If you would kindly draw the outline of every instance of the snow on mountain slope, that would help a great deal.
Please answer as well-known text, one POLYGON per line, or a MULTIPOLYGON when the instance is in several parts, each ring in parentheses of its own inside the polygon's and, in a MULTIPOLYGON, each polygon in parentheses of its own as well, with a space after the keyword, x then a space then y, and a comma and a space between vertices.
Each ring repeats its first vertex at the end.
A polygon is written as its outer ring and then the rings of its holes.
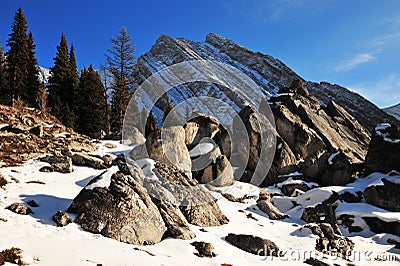
MULTIPOLYGON (((344 187, 334 187, 316 188, 297 197, 283 197, 290 201, 297 201, 300 205, 291 208, 287 212, 291 217, 281 221, 270 219, 257 208, 255 200, 258 195, 258 188, 246 183, 236 182, 233 186, 221 188, 221 192, 228 192, 237 197, 248 195, 254 196, 244 203, 231 202, 224 198, 217 192, 213 192, 222 211, 229 219, 229 223, 222 226, 201 228, 190 224, 190 229, 196 234, 196 238, 191 240, 166 239, 156 245, 148 246, 138 246, 124 243, 82 230, 79 225, 72 223, 64 227, 57 227, 50 217, 59 210, 66 210, 74 198, 89 181, 103 171, 85 167, 74 167, 75 171, 69 174, 51 173, 43 173, 38 170, 48 164, 34 160, 30 160, 21 166, 0 169, 0 173, 10 182, 0 190, 0 250, 14 246, 22 249, 23 260, 30 265, 221 265, 265 265, 271 263, 275 265, 300 265, 306 258, 313 257, 330 264, 345 265, 352 263, 359 265, 375 265, 378 256, 385 256, 392 260, 380 261, 378 265, 392 265, 397 256, 393 250, 393 245, 388 245, 385 239, 400 239, 390 234, 373 234, 367 228, 361 237, 357 234, 348 234, 354 243, 360 258, 346 260, 315 251, 315 242, 317 238, 310 230, 302 226, 306 223, 300 219, 304 207, 312 205, 315 200, 320 201, 329 197, 335 191, 361 189, 371 183, 376 183, 381 176, 374 175, 369 179, 364 178, 344 187), (283 257, 267 257, 254 255, 241 250, 228 243, 224 238, 229 233, 257 235, 274 241, 284 253, 283 257), (31 215, 18 215, 4 208, 14 202, 26 202, 34 199, 40 205, 34 208, 31 215), (196 241, 203 241, 211 243, 217 256, 212 258, 201 258, 195 255, 196 250, 190 243, 196 241), (307 201, 312 196, 313 201, 307 201)), ((103 155, 108 153, 113 157, 120 153, 132 149, 115 141, 106 141, 114 144, 116 148, 106 148, 103 141, 97 145, 98 149, 93 154, 103 155)), ((351 204, 339 203, 339 210, 345 213, 360 213, 368 211, 372 206, 365 204, 353 210, 351 204)), ((391 213, 392 217, 399 219, 399 213, 391 213)))
MULTIPOLYGON (((138 58, 136 80, 139 85, 152 74, 168 66, 185 61, 194 60, 214 60, 235 67, 251 78, 260 87, 250 94, 257 95, 257 99, 252 99, 256 101, 260 97, 268 97, 277 93, 280 88, 289 86, 293 79, 303 79, 292 70, 279 60, 268 55, 251 51, 217 34, 211 33, 206 36, 205 42, 196 42, 183 38, 172 38, 162 34, 148 52, 138 58)), ((331 98, 341 105, 363 125, 367 130, 371 131, 375 125, 381 122, 387 122, 398 123, 398 121, 358 94, 337 85, 333 85, 325 82, 317 83, 304 81, 311 94, 318 98, 321 103, 325 106, 331 98)), ((231 92, 226 88, 212 84, 186 84, 174 89, 169 96, 175 104, 194 96, 209 96, 234 103, 233 109, 241 109, 245 103, 237 94, 231 92)))
POLYGON ((50 69, 39 66, 38 69, 39 67, 39 80, 40 82, 45 84, 46 85, 47 85, 50 75, 51 75, 50 70, 50 69))
POLYGON ((399 104, 386 108, 383 109, 383 111, 384 111, 390 115, 391 115, 397 119, 400 120, 400 102, 399 104))

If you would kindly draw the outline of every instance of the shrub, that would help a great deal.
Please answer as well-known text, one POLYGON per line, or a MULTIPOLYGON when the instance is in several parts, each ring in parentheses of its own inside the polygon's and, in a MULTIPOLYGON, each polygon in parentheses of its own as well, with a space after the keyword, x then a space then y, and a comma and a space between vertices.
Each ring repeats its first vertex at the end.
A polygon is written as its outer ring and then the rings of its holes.
POLYGON ((21 249, 13 247, 9 249, 6 249, 0 252, 0 265, 4 265, 7 262, 19 265, 24 265, 26 264, 22 262, 22 257, 20 256, 21 250, 21 249))
POLYGON ((7 182, 5 178, 0 174, 0 188, 1 188, 7 184, 7 182))

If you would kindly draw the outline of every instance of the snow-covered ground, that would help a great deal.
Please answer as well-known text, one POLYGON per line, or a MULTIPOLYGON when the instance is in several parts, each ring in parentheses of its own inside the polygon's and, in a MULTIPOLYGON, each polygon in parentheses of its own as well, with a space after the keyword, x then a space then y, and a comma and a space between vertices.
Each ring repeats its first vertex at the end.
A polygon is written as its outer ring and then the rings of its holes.
MULTIPOLYGON (((386 242, 387 238, 400 239, 396 236, 385 234, 375 235, 369 231, 362 236, 349 236, 355 243, 355 250, 361 257, 349 261, 324 255, 315 251, 315 242, 317 238, 309 229, 302 227, 306 223, 299 218, 305 206, 315 204, 329 197, 333 191, 354 190, 357 186, 361 191, 370 183, 379 182, 379 177, 372 175, 369 180, 361 179, 345 187, 316 188, 296 197, 281 197, 281 203, 276 205, 282 209, 283 203, 294 200, 300 205, 285 210, 291 217, 282 221, 271 220, 257 208, 255 199, 258 195, 258 188, 246 183, 237 182, 232 186, 221 189, 235 196, 254 195, 254 199, 250 199, 245 203, 236 203, 228 201, 217 192, 212 192, 218 199, 218 204, 223 212, 229 219, 229 223, 223 226, 202 228, 190 225, 191 229, 196 235, 196 239, 188 240, 165 239, 161 243, 151 246, 137 246, 123 243, 98 235, 83 231, 78 224, 72 223, 64 227, 57 227, 51 217, 59 210, 66 211, 73 199, 90 180, 104 171, 85 167, 74 166, 74 172, 70 174, 52 173, 43 173, 38 170, 47 163, 31 160, 20 166, 0 169, 0 173, 10 182, 0 192, 0 250, 12 247, 22 248, 23 260, 30 265, 179 265, 219 265, 223 264, 240 265, 298 265, 311 256, 332 264, 347 265, 350 261, 357 265, 393 265, 394 261, 373 261, 380 256, 394 256, 400 252, 386 242), (224 240, 228 233, 243 234, 250 234, 271 240, 276 243, 285 254, 284 257, 262 257, 245 252, 233 246, 224 240), (40 207, 31 208, 34 213, 26 216, 14 213, 4 208, 15 202, 26 202, 30 200, 36 201, 40 207), (217 256, 213 258, 200 258, 195 255, 196 250, 190 243, 196 241, 203 241, 211 243, 217 256), (249 213, 252 218, 246 218, 249 213), (28 181, 41 181, 33 183, 28 181)), ((97 155, 110 154, 114 156, 130 148, 113 141, 106 141, 98 144, 97 155), (104 146, 105 142, 115 143, 116 148, 109 149, 104 146)), ((376 211, 377 208, 361 202, 354 212, 376 211)), ((339 211, 356 205, 343 203, 338 207, 339 211)), ((397 212, 390 215, 400 218, 397 212)))

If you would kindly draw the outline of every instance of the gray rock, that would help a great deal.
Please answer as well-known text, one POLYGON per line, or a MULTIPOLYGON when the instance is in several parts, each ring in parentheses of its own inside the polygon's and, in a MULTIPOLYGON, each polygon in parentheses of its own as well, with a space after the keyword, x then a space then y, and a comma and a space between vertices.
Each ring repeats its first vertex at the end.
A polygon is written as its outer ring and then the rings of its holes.
POLYGON ((394 221, 390 222, 384 221, 376 217, 362 217, 363 219, 369 227, 371 231, 376 233, 378 234, 383 233, 387 233, 395 235, 400 236, 400 221, 394 221))
POLYGON ((400 211, 400 204, 399 206, 400 198, 400 184, 390 181, 384 178, 381 179, 383 185, 372 185, 367 187, 364 192, 365 201, 370 204, 387 210, 389 211, 398 212, 400 211))
POLYGON ((269 123, 265 117, 261 127, 255 112, 250 107, 246 107, 239 112, 239 118, 234 120, 233 125, 235 133, 238 148, 241 152, 239 161, 243 162, 247 162, 246 171, 244 175, 240 177, 240 181, 247 182, 251 182, 251 180, 257 180, 257 185, 266 186, 271 185, 276 182, 277 175, 287 174, 296 170, 296 166, 297 162, 295 156, 285 142, 281 139, 271 123, 269 123), (238 126, 240 118, 242 120, 247 131, 242 133, 238 126), (249 147, 243 140, 249 138, 249 147), (264 144, 265 149, 263 155, 261 152, 261 148, 264 144), (248 161, 246 157, 247 153, 249 156, 248 161), (265 139, 262 140, 262 133, 265 139), (275 153, 274 157, 270 156, 275 153))
POLYGON ((302 172, 306 177, 319 184, 325 186, 341 186, 354 181, 353 174, 354 173, 353 166, 351 163, 349 158, 342 152, 334 152, 332 153, 326 152, 318 158, 312 156, 308 158, 302 163, 300 164, 300 168, 302 172))
POLYGON ((216 256, 214 252, 213 253, 214 247, 209 243, 208 243, 201 241, 198 241, 191 243, 196 249, 198 252, 198 256, 201 257, 210 257, 208 258, 214 257, 216 256))
POLYGON ((260 189, 260 193, 259 198, 257 202, 257 205, 260 210, 268 215, 270 220, 284 219, 289 217, 289 215, 285 214, 280 211, 273 205, 271 197, 269 193, 265 190, 261 188, 260 189))
POLYGON ((55 214, 54 214, 52 218, 55 223, 56 223, 58 227, 62 227, 67 225, 68 224, 72 222, 72 221, 68 214, 60 210, 55 214))
POLYGON ((137 160, 145 158, 150 158, 166 164, 173 165, 186 172, 191 176, 191 162, 188 149, 185 144, 185 130, 180 126, 173 126, 158 130, 150 134, 146 141, 145 145, 140 145, 136 147, 130 152, 130 156, 132 160, 137 160))
POLYGON ((32 213, 33 213, 31 209, 23 204, 23 203, 16 202, 7 207, 5 208, 15 213, 23 215, 28 215, 32 213))
POLYGON ((72 155, 72 160, 73 164, 80 166, 85 166, 101 170, 101 169, 105 169, 108 168, 104 165, 103 161, 100 161, 99 159, 91 157, 90 155, 82 153, 76 153, 72 155))
MULTIPOLYGON (((183 171, 173 166, 156 162, 155 167, 155 173, 159 179, 157 182, 168 191, 168 194, 173 197, 173 201, 176 206, 179 206, 181 211, 189 223, 199 226, 219 226, 227 223, 228 219, 221 211, 212 195, 205 189, 200 186, 197 180, 194 179, 189 176, 183 171)), ((149 193, 153 194, 146 183, 144 186, 148 189, 149 193)))
POLYGON ((275 256, 277 257, 282 256, 278 246, 273 242, 267 239, 264 239, 256 236, 248 235, 238 235, 230 233, 225 238, 226 241, 238 248, 250 253, 261 256, 275 256))
POLYGON ((283 184, 281 190, 284 195, 288 196, 292 196, 294 191, 296 190, 300 190, 304 192, 305 192, 311 189, 306 183, 289 183, 287 184, 283 184))
POLYGON ((161 216, 164 220, 165 224, 168 229, 164 236, 165 237, 171 237, 177 239, 188 240, 192 239, 197 236, 191 231, 187 222, 181 211, 174 205, 167 201, 160 201, 156 204, 159 209, 161 216))
POLYGON ((73 172, 72 159, 66 156, 60 154, 58 155, 50 155, 40 158, 41 161, 49 163, 51 166, 52 170, 57 172, 64 173, 69 173, 73 172))
MULTIPOLYGON (((84 188, 73 201, 68 210, 68 212, 77 214, 75 222, 81 225, 84 230, 94 233, 98 233, 125 243, 144 245, 154 244, 160 242, 167 229, 157 208, 144 188, 132 177, 119 172, 112 175, 109 188, 96 187, 90 190, 84 188)), ((139 178, 144 178, 143 173, 137 173, 143 175, 139 178)))
POLYGON ((211 116, 202 113, 196 112, 192 114, 192 118, 187 121, 184 126, 185 132, 185 143, 188 147, 190 149, 194 147, 199 144, 202 139, 207 138, 212 138, 219 132, 220 128, 219 122, 211 116))
POLYGON ((369 145, 368 153, 365 160, 365 174, 367 175, 373 172, 378 172, 387 173, 393 170, 400 172, 400 132, 399 128, 393 125, 387 124, 380 124, 374 129, 371 141, 369 145))
POLYGON ((106 167, 111 167, 113 163, 113 158, 109 155, 107 154, 103 156, 102 157, 103 162, 106 167))

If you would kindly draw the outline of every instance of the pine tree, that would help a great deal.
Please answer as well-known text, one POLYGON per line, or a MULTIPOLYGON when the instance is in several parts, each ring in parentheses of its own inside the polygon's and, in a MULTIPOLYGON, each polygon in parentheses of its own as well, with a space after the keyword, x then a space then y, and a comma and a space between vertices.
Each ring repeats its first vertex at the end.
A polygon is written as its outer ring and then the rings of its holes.
POLYGON ((9 35, 9 39, 7 40, 7 44, 10 48, 7 54, 7 78, 9 89, 9 96, 12 100, 20 97, 22 99, 26 99, 27 97, 26 83, 28 74, 27 68, 27 64, 29 56, 28 47, 27 26, 27 22, 21 7, 19 8, 15 14, 13 23, 12 24, 12 31, 9 35))
POLYGON ((9 97, 7 85, 6 72, 6 61, 1 42, 0 43, 0 104, 9 104, 9 97))
POLYGON ((135 61, 134 53, 135 49, 125 27, 124 26, 116 37, 111 38, 112 48, 108 50, 106 57, 106 67, 112 78, 111 84, 112 92, 110 121, 111 125, 111 130, 115 132, 121 132, 125 111, 130 99, 130 91, 132 86, 135 61))
POLYGON ((107 106, 107 101, 100 75, 97 71, 94 70, 92 64, 88 69, 84 68, 81 73, 78 90, 79 94, 79 98, 76 99, 76 107, 78 119, 77 120, 76 127, 78 132, 94 137, 100 137, 100 132, 106 130, 107 118, 106 114, 107 106))
POLYGON ((37 108, 39 107, 36 100, 40 94, 40 90, 39 71, 37 65, 37 60, 35 54, 35 50, 36 46, 34 43, 32 32, 30 31, 28 35, 28 47, 27 76, 26 85, 27 93, 26 91, 27 96, 26 100, 29 106, 31 106, 37 108))
POLYGON ((76 68, 76 62, 73 48, 69 54, 67 41, 64 33, 62 33, 60 43, 57 47, 56 57, 54 59, 54 65, 51 69, 51 75, 49 79, 48 98, 48 104, 50 108, 50 112, 59 119, 65 125, 74 129, 76 118, 74 105, 75 91, 77 83, 77 79, 75 74, 76 68), (73 66, 71 68, 71 61, 73 66))
POLYGON ((74 99, 78 97, 77 92, 76 92, 78 87, 79 81, 79 75, 78 73, 76 60, 75 53, 75 49, 72 43, 71 48, 69 54, 69 64, 70 72, 69 74, 67 86, 70 97, 69 96, 66 100, 67 104, 73 109, 75 102, 74 104, 74 99))

